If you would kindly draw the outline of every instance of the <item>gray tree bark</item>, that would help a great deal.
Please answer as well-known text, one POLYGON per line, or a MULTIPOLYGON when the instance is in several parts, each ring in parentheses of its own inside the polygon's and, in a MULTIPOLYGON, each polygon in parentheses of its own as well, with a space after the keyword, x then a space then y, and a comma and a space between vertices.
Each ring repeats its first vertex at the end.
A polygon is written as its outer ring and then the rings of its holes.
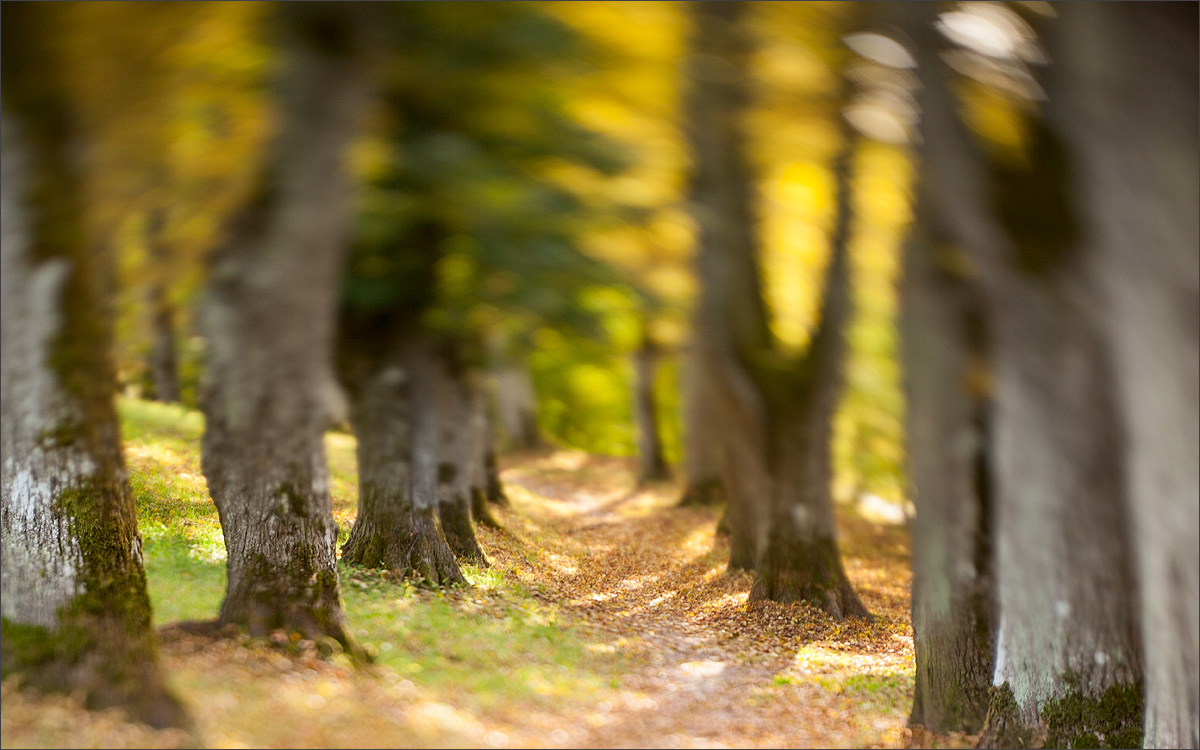
POLYGON ((0 234, 0 524, 2 535, 0 662, 5 672, 22 671, 27 685, 82 695, 89 708, 124 707, 133 718, 157 727, 189 725, 187 714, 168 689, 159 668, 133 499, 126 477, 119 424, 113 402, 115 379, 112 355, 111 253, 88 247, 79 133, 65 93, 63 66, 52 49, 56 8, 32 5, 5 7, 0 59, 0 143, 2 227, 0 234))
POLYGON ((476 538, 473 526, 470 475, 471 452, 469 395, 465 372, 449 342, 441 342, 431 354, 431 367, 434 374, 434 395, 438 435, 438 508, 444 533, 449 547, 460 560, 486 566, 488 562, 476 538))
POLYGON ((1196 207, 1200 200, 1197 99, 1197 9, 1195 4, 1146 3, 1135 7, 1121 4, 1063 6, 1051 49, 1060 71, 1050 87, 1050 116, 1068 142, 1079 167, 1072 188, 1083 204, 1091 237, 1098 247, 1104 301, 1097 305, 1112 346, 1119 386, 1117 393, 1125 426, 1129 510, 1141 593, 1141 627, 1144 646, 1145 747, 1200 747, 1200 429, 1200 254, 1200 235, 1196 207))
POLYGON ((203 408, 206 422, 201 463, 220 516, 228 557, 228 582, 219 620, 245 626, 257 636, 282 627, 351 645, 342 610, 334 546, 337 532, 332 516, 323 441, 328 415, 323 392, 330 381, 334 316, 340 264, 348 236, 352 191, 345 158, 366 100, 363 72, 356 58, 360 6, 310 3, 278 6, 276 18, 285 60, 276 88, 281 107, 281 129, 272 146, 257 197, 232 224, 227 242, 214 256, 201 310, 201 323, 208 340, 203 408))
POLYGON ((344 562, 385 569, 436 586, 466 583, 441 530, 436 493, 419 490, 428 483, 417 477, 418 452, 423 444, 413 435, 420 427, 413 416, 422 402, 428 403, 431 389, 430 372, 418 371, 417 350, 421 341, 406 341, 402 332, 389 327, 351 329, 344 323, 339 343, 339 371, 351 400, 350 418, 356 436, 359 483, 358 511, 351 533, 342 548, 344 562))
POLYGON ((655 383, 660 353, 648 337, 643 337, 643 341, 633 355, 634 385, 634 411, 638 453, 638 482, 662 481, 670 478, 670 471, 665 459, 658 424, 658 412, 655 391, 655 383))
POLYGON ((938 214, 980 272, 994 379, 996 589, 999 615, 992 700, 981 746, 1013 746, 1043 739, 1055 746, 1081 742, 1124 743, 1139 731, 1125 715, 1110 723, 1072 717, 1076 705, 1134 701, 1141 672, 1140 644, 1133 603, 1138 599, 1126 531, 1120 427, 1116 417, 1112 371, 1089 302, 1096 297, 1088 262, 1095 249, 1072 231, 1076 221, 1062 180, 1068 169, 1052 133, 1033 121, 1032 168, 1027 171, 983 158, 956 113, 930 29, 915 34, 921 71, 925 174, 938 198, 938 214))
POLYGON ((977 289, 961 250, 948 241, 919 186, 915 222, 905 247, 901 287, 901 340, 905 374, 908 474, 916 514, 912 522, 912 612, 916 661, 914 704, 909 722, 935 732, 978 732, 985 720, 993 674, 994 624, 989 456, 986 334, 977 289))

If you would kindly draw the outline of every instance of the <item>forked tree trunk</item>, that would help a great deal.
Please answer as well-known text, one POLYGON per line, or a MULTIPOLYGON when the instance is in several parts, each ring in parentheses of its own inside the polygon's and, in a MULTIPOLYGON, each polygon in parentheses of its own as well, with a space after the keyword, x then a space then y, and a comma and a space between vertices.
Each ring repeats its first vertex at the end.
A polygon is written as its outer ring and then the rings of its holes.
POLYGON ((89 708, 122 707, 135 719, 159 727, 188 725, 186 713, 167 688, 158 663, 134 504, 126 477, 119 424, 113 402, 115 379, 111 356, 112 325, 110 292, 103 280, 112 270, 112 256, 88 248, 78 138, 64 93, 63 66, 51 50, 58 8, 24 5, 4 8, 0 125, 2 232, 0 239, 0 496, 2 543, 0 662, 5 672, 22 672, 27 685, 82 695, 89 708))
POLYGON ((648 337, 644 337, 642 343, 633 355, 634 383, 634 409, 639 463, 638 482, 651 482, 669 479, 670 471, 665 459, 658 424, 658 412, 655 391, 655 384, 660 354, 654 344, 648 337))
POLYGON ((994 629, 990 492, 985 330, 976 287, 967 273, 962 251, 954 248, 939 228, 936 216, 925 208, 931 202, 918 193, 915 225, 905 246, 901 287, 901 335, 906 399, 908 475, 916 514, 912 522, 913 552, 912 612, 916 663, 914 703, 909 723, 937 733, 978 732, 985 720, 993 671, 994 629))
POLYGON ((832 471, 831 441, 833 417, 840 397, 845 349, 844 330, 852 314, 848 249, 852 211, 850 187, 855 141, 847 125, 843 133, 844 143, 834 163, 837 212, 827 267, 820 320, 798 367, 759 372, 760 388, 770 393, 771 465, 774 492, 770 532, 749 600, 809 601, 835 617, 871 617, 846 577, 836 541, 836 522, 831 491, 832 471))
POLYGON ((684 506, 708 506, 719 505, 725 501, 726 495, 721 478, 721 450, 712 421, 710 400, 713 396, 702 365, 694 353, 694 347, 689 347, 682 366, 683 429, 685 486, 679 505, 684 506))
POLYGON ((482 379, 475 373, 469 373, 466 379, 468 407, 468 476, 472 515, 477 523, 494 528, 501 528, 488 506, 492 481, 498 483, 498 478, 493 477, 494 469, 494 452, 491 448, 492 442, 487 393, 482 386, 482 379), (489 467, 489 458, 492 463, 489 467))
POLYGON ((277 6, 276 17, 285 59, 277 89, 281 105, 281 129, 272 147, 256 198, 235 221, 226 244, 215 254, 201 314, 207 340, 207 386, 201 403, 206 419, 201 463, 220 516, 228 557, 228 582, 219 620, 245 626, 256 636, 280 627, 350 645, 341 602, 334 547, 337 531, 333 520, 323 439, 328 417, 323 390, 329 380, 336 296, 341 258, 348 239, 352 189, 345 161, 365 101, 363 75, 355 58, 359 6, 315 3, 277 6))
POLYGON ((488 562, 476 538, 472 521, 470 483, 470 413, 464 372, 446 344, 431 353, 438 431, 438 508, 446 540, 450 548, 460 560, 486 566, 488 562))
POLYGON ((421 342, 406 343, 399 331, 374 329, 348 330, 344 324, 339 351, 339 369, 351 401, 350 418, 356 436, 359 483, 358 511, 353 528, 342 550, 343 562, 387 570, 437 586, 466 583, 442 533, 434 483, 417 475, 418 453, 423 447, 417 431, 432 432, 433 415, 428 409, 432 390, 431 373, 421 370, 413 349, 421 342))
POLYGON ((999 612, 993 695, 981 745, 1006 747, 1044 740, 1053 746, 1099 741, 1110 746, 1137 741, 1140 731, 1141 645, 1134 613, 1137 597, 1128 542, 1120 429, 1115 410, 1113 378, 1090 303, 1095 299, 1095 280, 1088 271, 1097 249, 1073 229, 1078 218, 1064 191, 1069 167, 1051 132, 1032 122, 1031 173, 997 162, 989 168, 955 112, 940 60, 935 56, 933 31, 918 43, 923 76, 922 103, 926 149, 925 175, 936 183, 939 215, 979 269, 994 371, 996 589, 999 612), (1000 205, 1003 225, 990 211, 1000 205))
POLYGON ((1200 747, 1200 496, 1200 254, 1200 229, 1196 207, 1200 201, 1197 94, 1197 8, 1195 3, 1130 5, 1063 5, 1052 54, 1061 72, 1048 107, 1060 133, 1066 136, 1079 166, 1072 188, 1081 201, 1101 256, 1099 265, 1104 282, 1103 318, 1115 357, 1120 407, 1125 422, 1130 516, 1141 594, 1141 625, 1144 647, 1145 747, 1200 747))

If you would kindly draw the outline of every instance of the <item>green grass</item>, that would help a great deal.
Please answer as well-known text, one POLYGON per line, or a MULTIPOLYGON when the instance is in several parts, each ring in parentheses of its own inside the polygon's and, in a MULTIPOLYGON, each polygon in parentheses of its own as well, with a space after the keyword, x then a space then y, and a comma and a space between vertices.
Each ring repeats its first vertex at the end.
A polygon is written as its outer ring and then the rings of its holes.
MULTIPOLYGON (((473 587, 445 592, 428 591, 384 577, 380 572, 343 564, 339 566, 348 621, 356 638, 376 655, 377 661, 416 685, 454 703, 483 709, 507 703, 542 705, 569 699, 582 700, 594 689, 608 686, 616 663, 587 649, 588 634, 560 624, 553 610, 537 600, 527 586, 498 568, 463 567, 473 587)), ((217 514, 200 470, 199 450, 203 417, 180 407, 122 398, 118 403, 126 442, 126 453, 143 541, 150 596, 156 624, 215 618, 226 587, 225 551, 217 514)), ((341 528, 340 544, 352 523, 357 493, 353 437, 334 433, 327 439, 335 515, 341 528)))

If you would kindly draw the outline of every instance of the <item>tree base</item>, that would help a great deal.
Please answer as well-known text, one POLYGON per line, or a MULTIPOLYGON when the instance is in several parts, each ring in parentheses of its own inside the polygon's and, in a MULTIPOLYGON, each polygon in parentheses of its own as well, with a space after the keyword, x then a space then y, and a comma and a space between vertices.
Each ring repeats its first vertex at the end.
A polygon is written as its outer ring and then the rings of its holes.
POLYGON ((1039 725, 1030 727, 1022 720, 1018 705, 1007 683, 991 691, 987 718, 976 748, 1139 748, 1143 746, 1143 722, 1144 710, 1140 686, 1133 684, 1113 684, 1097 697, 1086 696, 1076 687, 1061 698, 1048 701, 1042 708, 1039 725))
POLYGON ((726 499, 722 483, 717 477, 704 480, 688 482, 678 503, 679 507, 712 507, 724 503, 726 499))
POLYGON ((383 526, 361 517, 355 524, 348 539, 342 548, 342 559, 345 563, 371 568, 382 568, 393 572, 403 578, 416 580, 427 586, 434 587, 466 585, 466 581, 452 552, 441 533, 437 516, 431 511, 424 513, 413 511, 406 521, 383 526))
POLYGON ((873 621, 873 617, 866 608, 846 577, 840 561, 835 543, 830 539, 806 543, 779 544, 773 539, 749 595, 750 602, 768 600, 783 603, 806 601, 838 620, 853 616, 873 621))
POLYGON ((64 624, 54 633, 43 627, 14 624, 5 619, 0 627, 0 672, 5 677, 14 673, 21 675, 22 685, 43 692, 81 694, 85 707, 95 710, 117 707, 123 709, 131 719, 157 729, 175 728, 191 731, 194 726, 184 706, 169 690, 159 669, 152 633, 131 634, 125 624, 112 617, 64 624))

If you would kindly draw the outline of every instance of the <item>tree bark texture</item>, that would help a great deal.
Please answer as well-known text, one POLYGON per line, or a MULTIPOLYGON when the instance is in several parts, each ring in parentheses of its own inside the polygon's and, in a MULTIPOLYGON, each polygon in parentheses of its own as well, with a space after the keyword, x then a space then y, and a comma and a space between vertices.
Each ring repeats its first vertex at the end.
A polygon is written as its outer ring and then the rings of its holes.
POLYGON ((638 480, 642 482, 662 481, 670 478, 670 471, 665 459, 658 424, 658 412, 655 394, 655 384, 660 354, 652 341, 645 337, 633 356, 634 382, 634 410, 639 461, 638 480))
POLYGON ((1100 310, 1114 353, 1120 408, 1125 422, 1130 516, 1141 595, 1141 627, 1144 646, 1145 747, 1200 747, 1200 428, 1200 230, 1196 208, 1200 200, 1197 99, 1197 10, 1194 4, 1151 3, 1134 7, 1121 4, 1063 6, 1051 53, 1059 63, 1060 78, 1051 82, 1050 117, 1068 141, 1079 169, 1071 187, 1084 203, 1090 234, 1098 246, 1104 294, 1100 310))
POLYGON ((1104 734, 1094 741, 1118 745, 1138 730, 1124 717, 1107 729, 1063 720, 1063 707, 1079 701, 1100 703, 1115 694, 1134 692, 1141 675, 1140 639, 1134 614, 1137 595, 1128 540, 1120 427, 1115 410, 1114 377, 1089 302, 1096 297, 1088 262, 1095 249, 1072 232, 1076 219, 1061 190, 1066 167, 1051 133, 1033 123, 1032 168, 1028 171, 986 160, 955 113, 943 67, 934 54, 930 30, 917 43, 924 85, 921 93, 926 160, 924 166, 939 216, 979 270, 994 381, 996 600, 1000 612, 993 682, 996 688, 981 744, 985 746, 1011 746, 1043 733, 1050 744, 1081 742, 1074 737, 1104 734), (1045 221, 1056 231, 1030 236, 1031 216, 1045 221))
POLYGON ((450 342, 440 342, 430 353, 432 371, 434 375, 434 395, 438 435, 438 458, 437 477, 438 508, 444 533, 449 547, 460 560, 486 566, 488 562, 476 539, 472 517, 470 472, 471 426, 469 395, 465 371, 452 350, 450 342))
POLYGON ((713 426, 709 400, 712 396, 702 363, 697 360, 693 349, 689 348, 682 366, 683 428, 685 487, 679 504, 683 506, 709 506, 724 503, 726 495, 721 478, 721 447, 713 426))
POLYGON ((839 399, 846 345, 844 331, 852 314, 849 251, 852 194, 850 189, 855 140, 846 124, 843 131, 843 145, 834 162, 836 213, 819 322, 798 365, 759 370, 759 380, 770 404, 771 470, 774 481, 771 523, 766 550, 750 593, 750 600, 809 601, 835 617, 871 617, 846 577, 836 542, 836 522, 831 491, 832 471, 831 439, 833 418, 839 399))
POLYGON ((430 395, 429 373, 415 373, 416 342, 393 327, 352 329, 344 322, 339 342, 339 372, 351 400, 350 418, 356 437, 359 480, 358 512, 351 533, 342 548, 344 562, 389 570, 407 578, 414 578, 434 586, 460 584, 466 581, 442 533, 435 493, 418 491, 414 488, 417 441, 414 437, 414 400, 430 395))
POLYGON ((690 188, 691 209, 698 228, 697 274, 702 288, 693 316, 693 365, 711 388, 709 429, 720 461, 722 479, 727 492, 731 546, 730 569, 756 569, 765 543, 771 483, 766 457, 766 406, 747 368, 746 360, 770 349, 771 339, 758 270, 759 250, 753 206, 754 177, 745 154, 745 135, 742 121, 749 97, 746 75, 752 48, 744 22, 745 5, 732 2, 707 2, 687 6, 692 19, 691 49, 686 61, 685 132, 694 165, 690 188))
POLYGON ((358 6, 315 3, 278 6, 276 17, 284 59, 277 87, 282 121, 255 198, 232 223, 226 244, 214 255, 200 318, 208 341, 203 409, 206 419, 201 463, 219 513, 228 554, 228 582, 219 620, 244 625, 256 636, 280 627, 349 644, 340 597, 334 546, 336 539, 323 441, 329 413, 323 396, 330 381, 335 304, 341 258, 348 239, 352 189, 345 161, 366 97, 360 63, 354 59, 358 6))
POLYGON ((906 392, 908 474, 916 515, 912 522, 913 556, 912 612, 916 661, 914 705, 909 723, 936 732, 979 732, 986 716, 993 673, 994 625, 990 491, 985 332, 978 293, 960 250, 947 240, 919 187, 915 223, 905 247, 901 288, 901 332, 906 392))
POLYGON ((22 671, 26 685, 82 695, 89 708, 124 707, 134 719, 159 727, 189 724, 183 706, 170 694, 159 668, 134 503, 125 473, 120 427, 114 406, 115 374, 111 353, 112 304, 105 276, 112 273, 113 257, 106 251, 93 251, 87 242, 79 146, 82 139, 65 96, 62 64, 50 47, 58 8, 27 5, 4 8, 0 89, 0 147, 2 154, 0 256, 0 498, 2 542, 0 661, 5 672, 22 671))

